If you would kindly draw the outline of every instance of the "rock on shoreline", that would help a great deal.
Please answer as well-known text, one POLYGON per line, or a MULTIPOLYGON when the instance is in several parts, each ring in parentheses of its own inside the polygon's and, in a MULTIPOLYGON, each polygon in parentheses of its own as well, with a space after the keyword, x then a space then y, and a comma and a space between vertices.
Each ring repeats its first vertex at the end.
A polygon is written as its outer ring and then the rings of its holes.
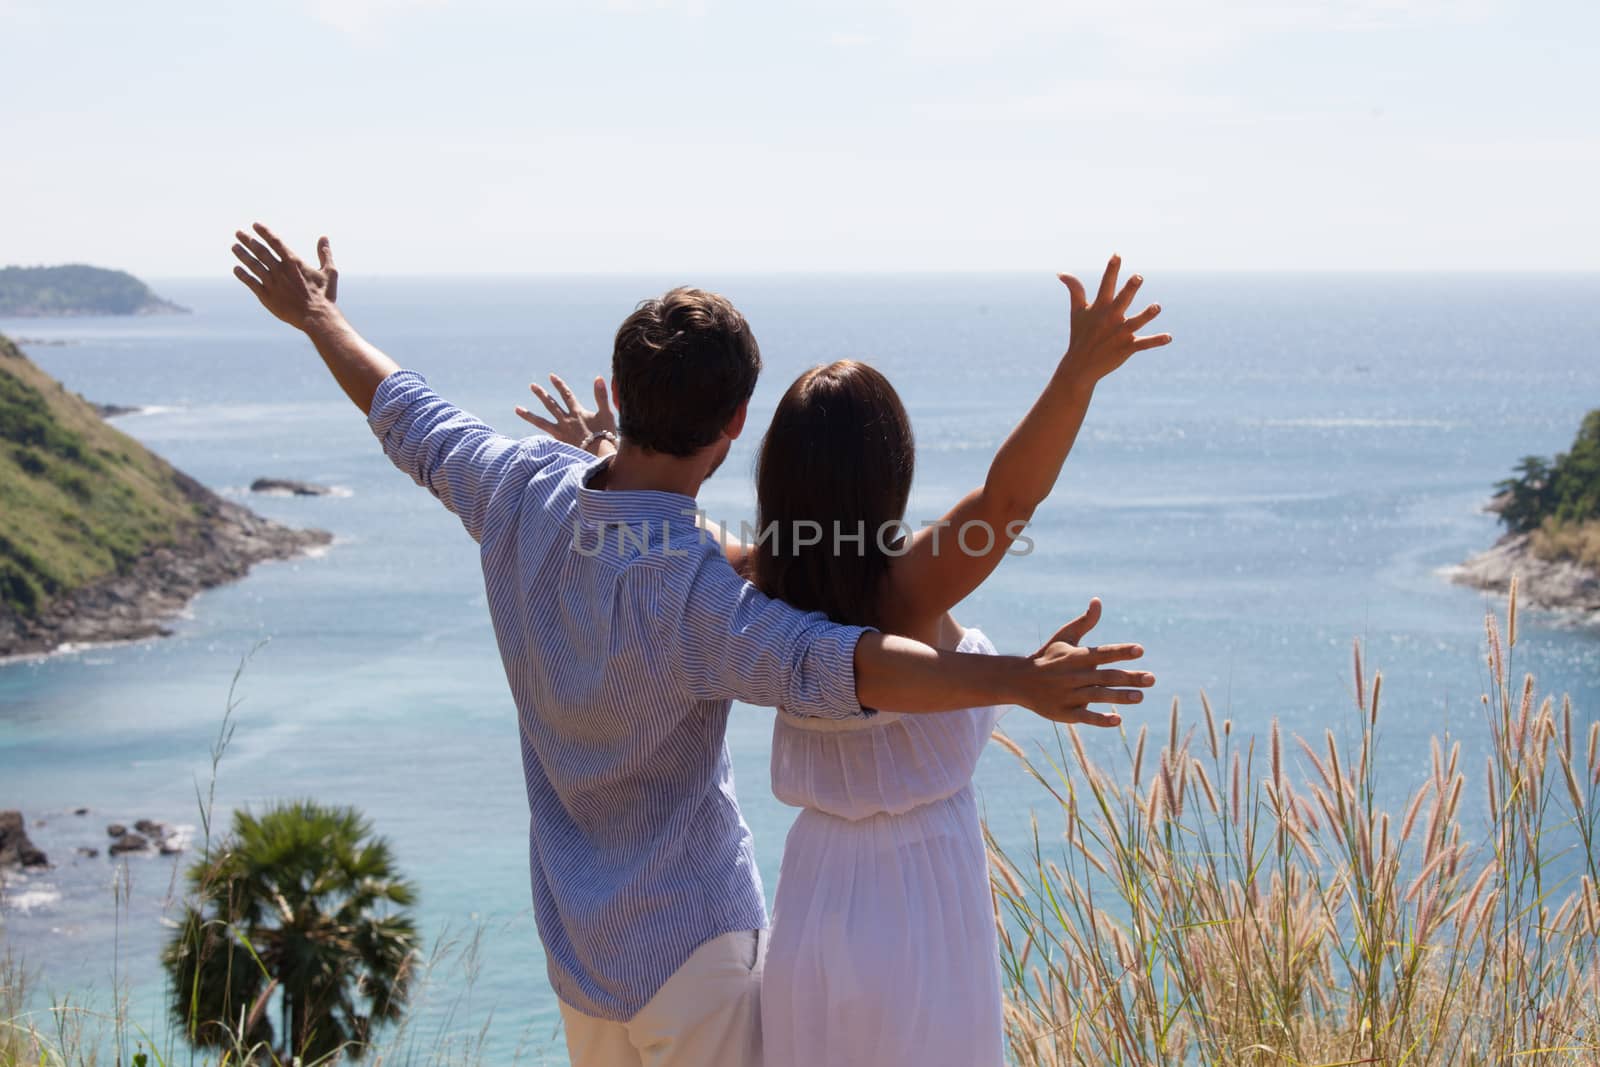
POLYGON ((49 865, 46 854, 33 845, 27 834, 23 817, 20 811, 14 810, 0 811, 0 868, 12 864, 27 867, 43 867, 49 865))
POLYGON ((290 558, 333 540, 326 530, 288 528, 220 497, 178 471, 179 488, 198 506, 199 518, 171 543, 152 547, 121 571, 53 599, 37 616, 0 615, 0 657, 47 653, 66 645, 139 639, 171 633, 163 624, 206 589, 243 577, 256 562, 290 558))
MULTIPOLYGON (((141 818, 130 827, 120 823, 110 823, 105 828, 109 841, 104 853, 112 859, 127 855, 176 856, 188 851, 190 828, 172 826, 156 820, 141 818)), ((55 867, 44 851, 29 838, 26 819, 20 810, 0 810, 0 887, 8 869, 43 869, 55 867)), ((101 849, 94 845, 64 843, 62 839, 65 835, 57 833, 51 848, 59 848, 80 859, 95 859, 101 855, 101 849)), ((80 834, 89 830, 86 823, 67 820, 57 825, 70 823, 80 834)), ((47 826, 47 819, 39 818, 34 823, 35 829, 47 826)), ((88 812, 80 807, 72 813, 80 816, 88 812)))
POLYGON ((1553 561, 1542 559, 1533 552, 1528 534, 1508 534, 1500 539, 1493 548, 1470 559, 1454 571, 1452 578, 1459 583, 1504 594, 1508 591, 1512 577, 1517 576, 1519 601, 1550 610, 1581 612, 1600 616, 1600 574, 1570 560, 1553 561))

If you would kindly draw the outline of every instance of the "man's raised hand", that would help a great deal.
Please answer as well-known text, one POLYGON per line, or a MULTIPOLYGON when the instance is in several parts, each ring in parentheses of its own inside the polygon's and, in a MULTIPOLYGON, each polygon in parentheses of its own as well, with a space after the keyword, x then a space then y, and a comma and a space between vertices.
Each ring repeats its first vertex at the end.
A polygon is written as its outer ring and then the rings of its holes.
POLYGON ((337 296, 338 271, 333 262, 330 241, 325 235, 317 243, 318 266, 312 267, 294 254, 281 239, 262 223, 254 223, 251 232, 238 230, 232 252, 242 265, 234 267, 234 275, 254 293, 263 306, 279 319, 303 331, 313 315, 333 309, 337 296))
POLYGON ((370 412, 379 384, 400 368, 391 358, 365 340, 344 318, 335 304, 338 287, 338 269, 334 266, 329 239, 322 237, 317 243, 318 265, 314 267, 298 258, 276 234, 258 222, 251 232, 238 230, 232 250, 241 265, 234 268, 234 274, 275 317, 305 332, 345 393, 365 413, 370 412))
POLYGON ((1069 274, 1057 275, 1069 291, 1071 300, 1071 333, 1068 350, 1061 363, 1061 370, 1086 375, 1090 385, 1114 371, 1136 352, 1170 343, 1172 335, 1164 333, 1139 337, 1137 333, 1160 313, 1160 305, 1152 304, 1133 316, 1126 314, 1143 281, 1136 273, 1118 290, 1117 286, 1121 263, 1120 257, 1113 254, 1103 275, 1093 303, 1089 301, 1085 288, 1077 278, 1069 274))
POLYGON ((1095 597, 1081 616, 1061 628, 1043 647, 1029 657, 1034 667, 1028 690, 1018 702, 1043 717, 1059 723, 1115 727, 1123 721, 1117 712, 1092 711, 1090 704, 1135 704, 1143 700, 1141 689, 1154 685, 1155 677, 1151 672, 1107 669, 1105 665, 1141 658, 1144 649, 1135 643, 1087 647, 1080 644, 1086 634, 1100 621, 1101 601, 1095 597))

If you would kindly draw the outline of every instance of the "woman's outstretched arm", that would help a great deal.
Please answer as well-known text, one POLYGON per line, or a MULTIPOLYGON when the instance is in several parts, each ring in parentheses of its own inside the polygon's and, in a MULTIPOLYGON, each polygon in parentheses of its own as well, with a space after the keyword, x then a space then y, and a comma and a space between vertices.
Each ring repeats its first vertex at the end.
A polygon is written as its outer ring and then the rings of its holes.
POLYGON ((1170 343, 1170 334, 1138 336, 1138 331, 1155 318, 1161 308, 1153 304, 1131 317, 1127 312, 1143 281, 1137 274, 1118 290, 1120 257, 1111 257, 1092 304, 1082 284, 1073 275, 1059 275, 1071 295, 1071 334, 1069 346, 1039 398, 997 451, 984 484, 966 495, 939 523, 916 531, 907 554, 895 559, 890 571, 890 596, 884 601, 894 607, 897 628, 937 619, 977 588, 993 571, 1040 504, 1049 495, 1078 434, 1097 383, 1139 351, 1170 343))

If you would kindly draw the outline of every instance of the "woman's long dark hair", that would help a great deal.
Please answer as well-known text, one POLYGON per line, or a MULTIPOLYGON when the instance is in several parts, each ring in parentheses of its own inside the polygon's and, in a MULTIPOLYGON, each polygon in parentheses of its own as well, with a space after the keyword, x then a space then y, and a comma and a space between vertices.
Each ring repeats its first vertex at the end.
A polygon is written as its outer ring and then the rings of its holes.
POLYGON ((749 561, 750 579, 764 592, 804 610, 820 610, 839 623, 882 626, 880 602, 892 556, 884 548, 895 551, 912 481, 915 447, 908 418, 898 395, 883 374, 866 364, 847 360, 813 368, 800 376, 784 394, 761 446, 757 468, 758 528, 769 535, 754 547, 749 561), (821 542, 800 548, 797 530, 809 538, 820 527, 821 542))

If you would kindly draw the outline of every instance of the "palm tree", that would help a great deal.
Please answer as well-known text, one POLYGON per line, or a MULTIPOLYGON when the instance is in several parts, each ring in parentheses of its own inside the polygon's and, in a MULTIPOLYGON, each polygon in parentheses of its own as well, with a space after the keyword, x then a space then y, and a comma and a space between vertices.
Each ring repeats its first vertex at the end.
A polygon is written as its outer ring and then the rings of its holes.
POLYGON ((172 987, 171 1013, 197 1046, 256 1049, 281 1041, 285 1059, 297 1055, 310 1064, 341 1050, 360 1056, 376 1027, 399 1019, 405 1004, 417 937, 408 909, 415 899, 414 885, 398 876, 390 847, 358 810, 300 801, 273 806, 258 817, 245 810, 235 811, 231 835, 187 871, 191 894, 182 920, 162 956, 172 987), (276 996, 277 1028, 270 1020, 276 996))

